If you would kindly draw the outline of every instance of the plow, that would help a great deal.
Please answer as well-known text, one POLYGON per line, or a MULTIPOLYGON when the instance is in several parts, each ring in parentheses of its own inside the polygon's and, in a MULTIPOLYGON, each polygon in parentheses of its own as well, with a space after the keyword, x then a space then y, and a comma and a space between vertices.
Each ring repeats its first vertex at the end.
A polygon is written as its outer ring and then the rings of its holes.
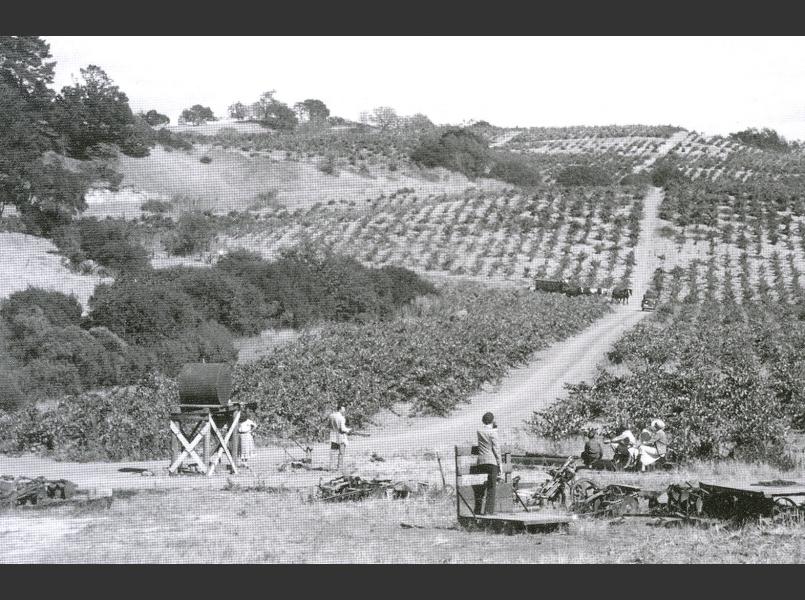
POLYGON ((428 487, 428 483, 418 482, 412 482, 394 481, 390 479, 364 479, 358 476, 341 476, 326 482, 319 482, 315 496, 320 500, 327 502, 357 501, 369 498, 385 498, 400 499, 424 492, 428 487))
POLYGON ((99 500, 111 506, 112 499, 111 495, 100 496, 92 490, 81 489, 74 483, 65 479, 47 479, 43 477, 34 477, 2 475, 0 479, 0 507, 7 508, 30 507, 39 507, 69 503, 74 504, 99 500))
POLYGON ((788 525, 802 524, 805 520, 805 488, 769 485, 764 489, 763 483, 732 487, 702 482, 695 484, 688 482, 671 484, 663 491, 645 490, 635 486, 620 484, 612 484, 600 487, 588 479, 580 479, 571 484, 569 510, 582 516, 619 517, 658 517, 668 526, 691 523, 708 525, 727 522, 739 525, 752 522, 788 525))

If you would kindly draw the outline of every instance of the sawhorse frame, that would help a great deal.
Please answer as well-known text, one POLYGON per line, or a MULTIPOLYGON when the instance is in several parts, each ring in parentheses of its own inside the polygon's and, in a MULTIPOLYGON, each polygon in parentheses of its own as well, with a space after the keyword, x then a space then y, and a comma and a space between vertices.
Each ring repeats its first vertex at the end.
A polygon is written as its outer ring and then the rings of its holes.
POLYGON ((223 406, 217 405, 182 405, 183 412, 171 413, 170 420, 172 459, 168 471, 172 475, 177 474, 182 466, 188 464, 208 476, 212 476, 223 457, 227 459, 234 475, 238 473, 237 459, 239 439, 236 433, 240 422, 241 412, 240 405, 223 406), (186 436, 182 428, 182 423, 193 424, 190 433, 186 436), (198 454, 196 447, 203 442, 203 458, 198 454))

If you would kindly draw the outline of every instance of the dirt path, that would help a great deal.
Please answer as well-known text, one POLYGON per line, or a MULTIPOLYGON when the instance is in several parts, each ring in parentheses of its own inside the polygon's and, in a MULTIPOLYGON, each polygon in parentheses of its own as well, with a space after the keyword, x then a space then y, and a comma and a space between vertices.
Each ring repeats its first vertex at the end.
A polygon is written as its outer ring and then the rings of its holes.
POLYGON ((498 147, 502 146, 510 141, 522 132, 516 130, 502 134, 493 142, 489 144, 490 148, 498 147))
POLYGON ((662 144, 656 150, 645 162, 635 168, 634 171, 638 173, 647 169, 657 161, 657 160, 666 155, 675 147, 686 140, 688 137, 692 137, 694 135, 687 131, 679 131, 671 136, 662 144))
POLYGON ((383 450, 389 453, 403 449, 410 451, 425 449, 449 450, 451 446, 473 440, 481 415, 488 410, 494 412, 501 427, 509 430, 521 427, 534 411, 543 409, 565 394, 564 384, 591 380, 606 353, 619 338, 649 313, 640 311, 640 301, 659 262, 652 240, 658 224, 658 208, 663 196, 660 188, 650 188, 644 202, 644 215, 641 225, 641 235, 635 250, 636 263, 633 278, 633 295, 629 305, 615 305, 613 312, 578 334, 535 354, 528 365, 512 370, 502 383, 493 390, 480 392, 473 396, 470 403, 462 406, 447 417, 398 418, 371 432, 371 438, 355 439, 350 446, 351 451, 360 452, 372 449, 383 455, 383 450))

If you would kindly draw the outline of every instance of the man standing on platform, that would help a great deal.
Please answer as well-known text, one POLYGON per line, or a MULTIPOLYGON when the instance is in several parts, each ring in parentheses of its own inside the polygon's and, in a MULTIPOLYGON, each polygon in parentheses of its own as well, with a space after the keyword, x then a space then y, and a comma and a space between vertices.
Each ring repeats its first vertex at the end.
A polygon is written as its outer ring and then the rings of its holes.
POLYGON ((345 411, 345 407, 343 403, 339 403, 336 411, 330 414, 329 418, 330 430, 330 459, 329 470, 334 470, 336 458, 339 471, 343 468, 343 463, 347 442, 347 435, 352 430, 346 426, 345 411))
POLYGON ((476 473, 487 473, 487 481, 482 494, 476 492, 475 501, 475 514, 480 514, 482 501, 485 495, 486 501, 484 514, 493 514, 495 510, 497 478, 501 470, 501 455, 496 424, 494 422, 494 414, 488 411, 482 418, 483 427, 477 430, 478 454, 476 473))

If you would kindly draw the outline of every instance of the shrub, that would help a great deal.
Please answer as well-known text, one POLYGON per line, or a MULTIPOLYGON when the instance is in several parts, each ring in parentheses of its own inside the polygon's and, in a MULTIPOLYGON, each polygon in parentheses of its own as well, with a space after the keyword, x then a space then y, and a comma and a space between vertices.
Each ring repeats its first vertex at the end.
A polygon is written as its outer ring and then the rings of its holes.
POLYGON ((688 178, 672 163, 667 161, 658 161, 651 174, 651 180, 653 185, 659 187, 668 187, 670 184, 678 182, 689 182, 688 178))
POLYGON ((215 235, 215 226, 211 219, 202 213, 194 212, 187 212, 180 216, 172 238, 168 241, 166 250, 171 254, 183 256, 207 250, 215 235))
POLYGON ((147 250, 135 240, 132 226, 124 220, 99 220, 95 218, 86 218, 59 229, 54 238, 54 242, 76 267, 88 259, 116 271, 136 272, 150 267, 147 250))
POLYGON ((217 321, 239 335, 252 335, 265 328, 268 318, 274 315, 266 304, 261 290, 244 279, 230 274, 219 267, 210 268, 190 267, 173 267, 175 268, 155 270, 151 277, 162 286, 180 291, 188 296, 203 319, 217 321))
POLYGON ((33 389, 40 395, 49 396, 77 393, 86 388, 119 384, 128 380, 127 354, 129 348, 119 340, 115 343, 111 332, 98 330, 89 332, 76 326, 62 327, 46 327, 13 344, 10 349, 24 362, 23 374, 33 389))
POLYGON ((15 337, 22 337, 31 331, 23 317, 37 314, 49 325, 61 327, 81 324, 82 306, 73 295, 67 295, 59 292, 30 287, 25 290, 14 293, 0 303, 0 315, 10 329, 11 334, 15 337), (39 309, 38 313, 33 309, 39 309))
POLYGON ((25 405, 27 397, 23 392, 23 388, 20 375, 0 365, 0 411, 13 411, 18 409, 25 405))
POLYGON ((462 173, 469 177, 476 177, 484 174, 491 161, 491 157, 487 142, 484 138, 470 130, 455 127, 451 127, 424 137, 419 144, 411 153, 411 159, 416 163, 429 167, 442 167, 462 173))
POLYGON ((153 199, 149 199, 140 206, 140 209, 145 212, 162 213, 170 212, 172 208, 172 204, 170 202, 157 200, 153 199))
POLYGON ((556 180, 558 184, 565 186, 599 186, 611 184, 611 177, 600 167, 592 165, 571 165, 566 167, 557 175, 556 180))
POLYGON ((170 453, 170 442, 165 427, 170 411, 178 406, 178 391, 175 382, 158 375, 148 377, 136 385, 83 394, 65 399, 54 410, 42 412, 33 407, 16 415, 11 431, 18 451, 48 451, 60 458, 71 460, 144 460, 162 458, 170 453))
POLYGON ((765 150, 780 152, 790 152, 793 148, 787 141, 774 130, 767 128, 760 130, 754 128, 750 128, 739 132, 731 133, 729 137, 742 143, 747 145, 765 150))
POLYGON ((328 175, 338 176, 337 165, 334 154, 329 154, 319 163, 318 170, 328 175))
POLYGON ((396 307, 423 293, 430 293, 434 288, 408 269, 385 267, 381 269, 369 269, 353 259, 336 255, 331 252, 310 246, 302 246, 285 252, 278 261, 266 262, 257 254, 245 251, 232 252, 218 261, 216 268, 231 276, 242 279, 258 289, 271 314, 275 314, 282 325, 298 327, 320 320, 346 321, 355 319, 360 313, 367 313, 377 318, 390 315, 396 307))
POLYGON ((511 184, 526 187, 534 187, 541 186, 543 183, 541 174, 535 163, 524 157, 514 154, 509 154, 505 155, 498 155, 489 173, 489 177, 501 180, 511 184))
POLYGON ((89 302, 90 309, 88 325, 105 327, 131 344, 142 345, 153 343, 165 337, 176 337, 180 332, 198 325, 202 320, 202 316, 196 308, 192 298, 180 290, 164 286, 158 279, 148 278, 141 280, 126 277, 119 279, 111 284, 99 284, 89 302))
POLYGON ((193 146, 191 142, 165 128, 157 130, 154 135, 155 142, 161 145, 167 150, 173 149, 184 150, 191 150, 193 146))

